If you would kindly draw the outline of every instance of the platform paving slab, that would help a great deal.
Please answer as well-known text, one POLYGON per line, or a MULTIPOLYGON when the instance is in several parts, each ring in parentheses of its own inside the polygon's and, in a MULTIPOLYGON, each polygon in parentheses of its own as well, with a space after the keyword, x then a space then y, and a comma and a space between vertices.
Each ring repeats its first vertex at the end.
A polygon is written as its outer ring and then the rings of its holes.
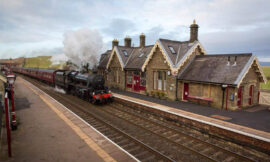
POLYGON ((95 162, 104 161, 136 161, 122 150, 97 132, 75 115, 60 104, 38 89, 28 82, 19 77, 18 77, 15 84, 15 101, 16 115, 18 119, 18 130, 12 132, 12 149, 13 157, 5 160, 6 161, 25 161, 29 162, 46 161, 91 161, 95 162))

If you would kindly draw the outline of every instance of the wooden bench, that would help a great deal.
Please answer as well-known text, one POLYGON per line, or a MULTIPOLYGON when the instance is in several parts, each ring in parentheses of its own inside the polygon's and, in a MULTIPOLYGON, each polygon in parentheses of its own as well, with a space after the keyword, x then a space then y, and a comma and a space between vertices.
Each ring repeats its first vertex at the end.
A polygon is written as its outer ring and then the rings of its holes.
POLYGON ((200 101, 206 101, 210 107, 210 103, 213 102, 213 99, 208 97, 206 97, 192 96, 189 95, 187 96, 188 100, 197 100, 197 101, 199 105, 200 101))

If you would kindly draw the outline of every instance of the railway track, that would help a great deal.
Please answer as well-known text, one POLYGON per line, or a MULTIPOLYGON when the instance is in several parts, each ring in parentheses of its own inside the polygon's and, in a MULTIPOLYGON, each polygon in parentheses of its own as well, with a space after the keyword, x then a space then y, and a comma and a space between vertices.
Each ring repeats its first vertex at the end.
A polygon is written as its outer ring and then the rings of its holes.
POLYGON ((25 78, 60 102, 102 133, 141 161, 226 161, 257 161, 257 159, 245 156, 236 151, 235 152, 210 143, 190 135, 177 129, 165 122, 154 120, 154 121, 140 114, 134 110, 125 108, 123 105, 117 104, 103 105, 101 106, 93 105, 76 97, 69 95, 57 93, 50 88, 33 79, 25 78))

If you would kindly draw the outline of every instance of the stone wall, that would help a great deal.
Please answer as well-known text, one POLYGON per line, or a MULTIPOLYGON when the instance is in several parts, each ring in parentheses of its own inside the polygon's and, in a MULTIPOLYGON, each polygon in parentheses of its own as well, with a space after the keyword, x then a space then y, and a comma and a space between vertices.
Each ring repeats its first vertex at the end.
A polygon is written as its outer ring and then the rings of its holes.
POLYGON ((105 82, 108 87, 110 88, 114 88, 122 90, 125 90, 125 72, 126 71, 122 70, 120 62, 116 54, 114 53, 110 64, 108 68, 108 73, 107 78, 105 82))
MULTIPOLYGON (((176 93, 177 83, 176 77, 171 75, 171 74, 171 70, 168 64, 159 47, 158 46, 155 52, 154 52, 152 57, 147 66, 146 67, 147 84, 146 88, 148 93, 151 93, 151 91, 155 91, 154 88, 154 72, 159 71, 166 72, 166 90, 164 91, 166 95, 167 98, 171 100, 176 100, 180 98, 178 97, 176 97, 176 93), (168 71, 170 74, 170 75, 168 75, 168 71)), ((195 49, 195 50, 188 58, 183 64, 178 71, 178 75, 188 64, 189 66, 189 62, 193 60, 193 58, 197 55, 201 55, 203 54, 199 47, 195 49)), ((181 96, 178 94, 181 93, 181 88, 179 88, 183 85, 178 85, 178 90, 179 90, 177 96, 181 96)))
POLYGON ((252 105, 258 105, 258 93, 260 86, 259 87, 260 82, 259 81, 258 74, 256 74, 254 67, 251 67, 250 69, 243 80, 240 86, 244 87, 243 88, 243 94, 242 107, 247 107, 252 106, 250 105, 249 104, 249 98, 250 86, 253 85, 254 85, 253 95, 252 100, 252 105))
MULTIPOLYGON (((223 92, 221 86, 222 85, 208 84, 187 82, 185 82, 189 84, 189 95, 192 96, 205 97, 210 98, 214 101, 210 104, 211 107, 215 107, 221 109, 222 109, 222 102, 223 92)), ((225 109, 226 107, 226 97, 227 99, 227 108, 232 110, 238 109, 237 108, 237 99, 235 94, 236 92, 236 88, 234 87, 229 87, 228 90, 228 97, 227 95, 227 91, 225 88, 224 94, 224 98, 223 109, 225 109)), ((184 82, 180 81, 179 80, 178 87, 178 98, 179 100, 183 100, 183 96, 184 82)), ((205 101, 200 101, 199 103, 203 105, 207 105, 209 104, 205 101)), ((196 100, 191 100, 189 101, 194 102, 198 103, 196 100)))
POLYGON ((198 46, 195 50, 188 58, 179 69, 178 72, 179 75, 185 68, 185 67, 189 65, 195 57, 197 55, 204 55, 204 52, 203 54, 201 50, 198 46))
POLYGON ((154 72, 160 71, 165 72, 166 72, 166 90, 163 91, 168 99, 172 100, 176 100, 176 94, 175 96, 176 90, 176 78, 170 74, 169 76, 168 73, 169 70, 171 74, 170 68, 163 55, 159 47, 158 46, 147 66, 146 67, 146 89, 149 94, 151 94, 151 91, 155 91, 154 86, 154 72))

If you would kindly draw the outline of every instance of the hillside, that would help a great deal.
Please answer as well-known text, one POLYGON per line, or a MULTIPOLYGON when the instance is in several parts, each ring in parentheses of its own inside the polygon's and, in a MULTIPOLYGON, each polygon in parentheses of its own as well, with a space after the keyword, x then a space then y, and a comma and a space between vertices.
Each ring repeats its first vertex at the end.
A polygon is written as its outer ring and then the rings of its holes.
POLYGON ((52 64, 51 59, 50 61, 51 57, 52 56, 36 56, 38 57, 26 58, 25 61, 24 67, 29 68, 38 68, 55 69, 61 69, 62 65, 58 64, 52 64))
POLYGON ((261 83, 260 88, 263 89, 269 89, 270 91, 270 66, 262 66, 262 68, 266 77, 268 81, 267 80, 267 84, 261 83))

